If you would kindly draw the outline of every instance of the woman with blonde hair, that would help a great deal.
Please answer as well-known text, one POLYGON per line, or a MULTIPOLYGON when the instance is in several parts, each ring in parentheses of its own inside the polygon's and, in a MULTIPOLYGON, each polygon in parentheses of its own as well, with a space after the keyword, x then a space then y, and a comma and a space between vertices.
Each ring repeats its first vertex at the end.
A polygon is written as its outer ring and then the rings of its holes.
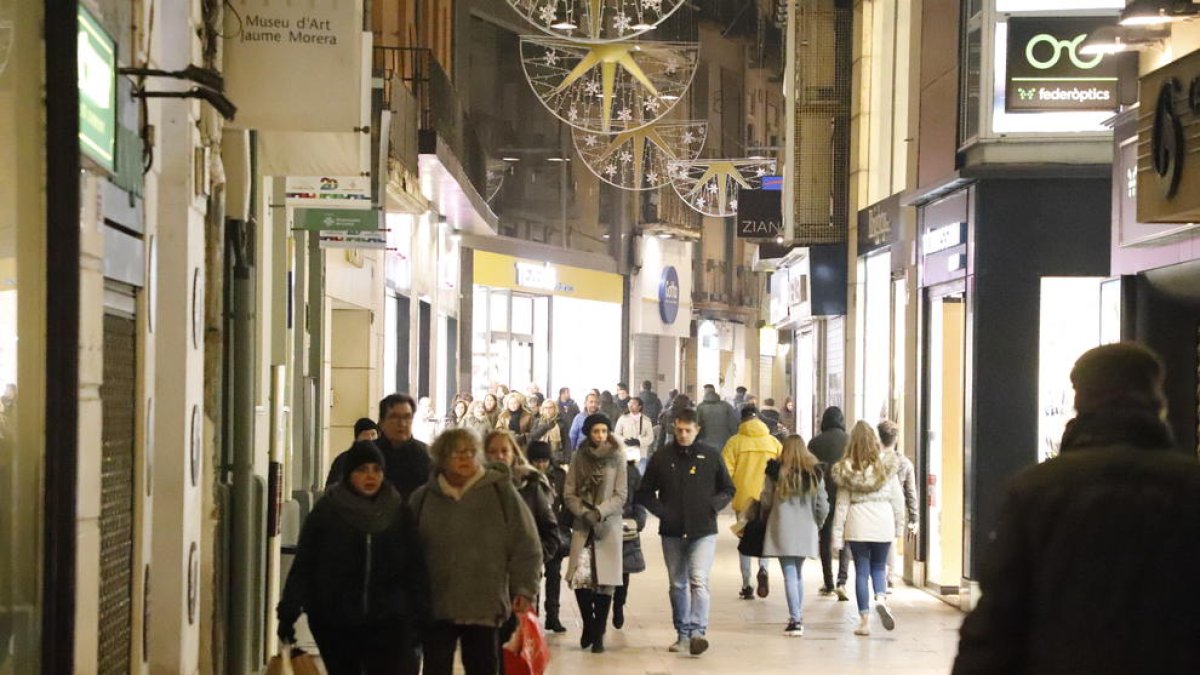
POLYGON ((506 430, 512 433, 515 437, 519 446, 523 447, 528 444, 529 434, 533 425, 533 416, 526 408, 526 399, 524 395, 518 392, 512 392, 503 398, 504 409, 497 418, 495 425, 496 430, 506 430))
POLYGON ((534 423, 529 436, 530 441, 543 441, 550 446, 553 459, 556 463, 564 464, 569 463, 571 453, 565 452, 566 448, 564 442, 568 436, 569 430, 560 414, 559 407, 554 400, 544 400, 538 410, 538 415, 534 423))
POLYGON ((763 546, 763 557, 778 557, 782 569, 790 619, 784 632, 786 636, 799 637, 803 635, 802 609, 803 597, 802 566, 806 558, 816 558, 819 554, 819 531, 829 512, 829 504, 819 466, 819 459, 809 451, 803 438, 794 434, 785 439, 779 457, 768 462, 766 469, 766 477, 759 501, 759 509, 767 509, 768 517, 763 546))
POLYGON ((894 629, 895 620, 886 602, 886 571, 889 549, 895 539, 903 534, 905 524, 904 499, 898 476, 899 462, 894 453, 882 453, 880 443, 872 426, 861 420, 853 427, 845 456, 832 467, 831 474, 838 487, 833 526, 833 550, 839 550, 845 544, 849 546, 855 562, 856 593, 860 622, 854 633, 861 636, 870 635, 869 614, 871 597, 868 593, 868 579, 873 587, 877 612, 886 631, 894 629))

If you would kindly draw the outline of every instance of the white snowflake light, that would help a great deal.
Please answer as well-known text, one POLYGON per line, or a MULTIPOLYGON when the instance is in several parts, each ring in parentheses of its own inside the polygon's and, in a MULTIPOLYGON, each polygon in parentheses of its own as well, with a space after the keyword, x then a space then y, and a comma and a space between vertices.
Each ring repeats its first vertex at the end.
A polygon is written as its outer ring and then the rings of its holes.
POLYGON ((668 163, 676 159, 694 159, 700 154, 708 123, 701 121, 661 122, 638 130, 611 134, 597 134, 574 130, 573 135, 578 156, 589 170, 603 181, 621 189, 639 191, 659 188, 668 184, 673 173, 668 163), (681 138, 686 132, 692 135, 694 143, 682 143, 681 138), (616 168, 615 174, 609 172, 610 166, 616 168))
POLYGON ((669 168, 677 174, 672 178, 672 184, 679 197, 694 209, 708 216, 725 217, 737 214, 740 189, 762 189, 763 177, 774 172, 776 168, 775 160, 753 159, 721 159, 717 160, 672 161, 669 168))
POLYGON ((538 14, 542 23, 548 26, 554 23, 557 15, 556 8, 553 2, 540 7, 538 14))
POLYGON ((643 34, 654 29, 684 5, 684 0, 507 0, 508 4, 524 18, 544 33, 571 40, 577 44, 602 44, 616 42, 643 34))

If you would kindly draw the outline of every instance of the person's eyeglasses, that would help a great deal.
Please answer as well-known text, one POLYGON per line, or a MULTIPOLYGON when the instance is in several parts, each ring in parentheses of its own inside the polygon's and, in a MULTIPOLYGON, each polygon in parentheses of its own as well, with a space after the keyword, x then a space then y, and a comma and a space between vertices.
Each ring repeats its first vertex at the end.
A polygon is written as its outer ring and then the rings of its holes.
POLYGON ((386 421, 390 421, 411 422, 414 418, 414 414, 399 414, 395 415, 388 415, 385 419, 386 421))
POLYGON ((449 455, 454 458, 465 457, 472 457, 476 455, 477 451, 473 448, 455 448, 449 455))

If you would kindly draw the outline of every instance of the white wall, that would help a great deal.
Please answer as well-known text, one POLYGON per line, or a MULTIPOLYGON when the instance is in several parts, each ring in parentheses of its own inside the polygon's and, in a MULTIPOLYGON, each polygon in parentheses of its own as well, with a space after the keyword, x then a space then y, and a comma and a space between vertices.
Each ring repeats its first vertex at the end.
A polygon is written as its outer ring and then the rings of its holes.
POLYGON ((560 297, 553 298, 551 374, 553 392, 562 387, 569 387, 578 402, 582 402, 582 394, 592 388, 615 391, 616 382, 620 381, 621 335, 621 308, 619 304, 560 297))

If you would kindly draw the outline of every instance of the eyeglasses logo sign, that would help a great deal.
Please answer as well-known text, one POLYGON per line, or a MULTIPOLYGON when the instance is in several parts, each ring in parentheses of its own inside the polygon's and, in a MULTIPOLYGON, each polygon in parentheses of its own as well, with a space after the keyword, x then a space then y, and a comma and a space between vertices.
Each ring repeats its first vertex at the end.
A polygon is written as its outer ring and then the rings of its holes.
POLYGON ((1080 59, 1078 52, 1079 48, 1088 36, 1087 32, 1080 34, 1071 40, 1059 39, 1050 34, 1042 33, 1029 40, 1026 46, 1025 55, 1028 62, 1031 66, 1040 70, 1046 70, 1056 66, 1063 56, 1063 52, 1067 51, 1067 56, 1074 66, 1082 70, 1088 70, 1096 68, 1102 62, 1104 55, 1099 53, 1090 59, 1080 59), (1053 58, 1042 59, 1038 57, 1038 47, 1043 44, 1049 44, 1053 50, 1053 58))
POLYGON ((1182 86, 1177 78, 1168 78, 1161 86, 1157 100, 1151 139, 1151 158, 1154 171, 1159 177, 1159 181, 1164 197, 1168 199, 1173 198, 1177 193, 1184 165, 1184 139, 1182 125, 1175 108, 1175 97, 1182 92, 1182 86))

